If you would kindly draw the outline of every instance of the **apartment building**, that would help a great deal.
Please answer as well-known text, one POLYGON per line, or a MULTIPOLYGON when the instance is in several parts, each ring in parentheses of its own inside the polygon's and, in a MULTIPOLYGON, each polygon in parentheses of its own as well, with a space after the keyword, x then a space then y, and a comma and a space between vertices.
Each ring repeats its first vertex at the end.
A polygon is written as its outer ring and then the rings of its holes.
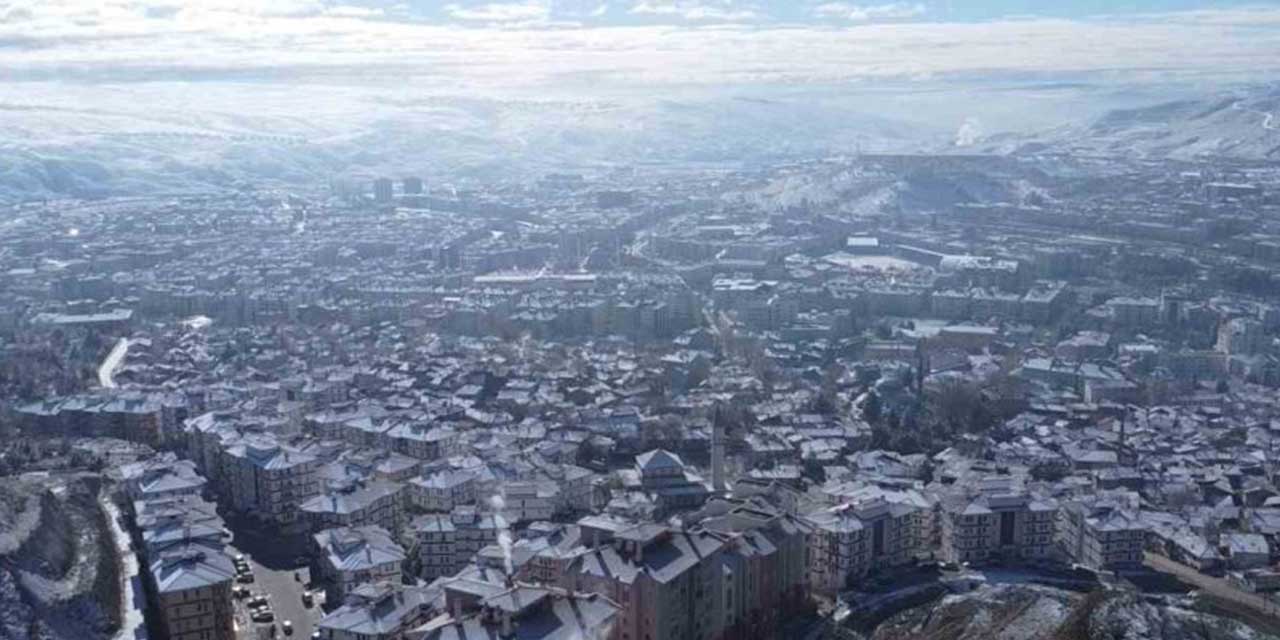
POLYGON ((842 496, 842 503, 807 515, 805 519, 812 528, 808 532, 808 575, 811 588, 820 593, 833 594, 845 588, 851 580, 858 580, 872 573, 905 565, 929 555, 932 548, 932 510, 930 501, 917 490, 890 490, 869 486, 842 496))
POLYGON ((424 512, 450 512, 458 506, 475 504, 476 498, 477 472, 472 470, 460 470, 446 469, 427 473, 409 480, 406 485, 410 504, 414 509, 424 512))
POLYGON ((457 453, 458 432, 452 428, 445 426, 437 426, 416 422, 402 422, 392 426, 382 434, 382 444, 399 453, 419 460, 428 461, 437 460, 457 453))
POLYGON ((489 545, 497 543, 500 532, 509 528, 506 518, 500 514, 479 512, 475 507, 459 507, 449 514, 431 514, 418 517, 410 524, 406 537, 413 540, 419 562, 420 577, 426 580, 452 575, 463 568, 482 549, 489 545))
POLYGON ((657 524, 642 524, 616 532, 591 532, 586 538, 601 540, 596 546, 575 559, 564 576, 564 588, 603 595, 623 607, 614 627, 614 637, 624 640, 659 639, 715 640, 724 637, 724 565, 721 556, 726 544, 721 537, 703 530, 676 530, 657 524))
POLYGON ((1006 477, 986 479, 975 485, 957 487, 941 496, 939 516, 942 554, 949 561, 961 563, 980 563, 1005 561, 1048 560, 1055 558, 1055 547, 1058 504, 1051 499, 1035 495, 1020 486, 1016 480, 1006 477))
POLYGON ((326 615, 316 625, 320 640, 403 640, 410 631, 424 625, 436 612, 432 604, 437 592, 431 588, 409 587, 392 583, 382 583, 361 585, 348 594, 343 604, 326 615))
POLYGON ((635 468, 618 472, 626 490, 647 494, 662 513, 697 508, 703 505, 711 493, 705 481, 699 476, 688 470, 678 455, 662 449, 657 449, 636 456, 635 468))
POLYGON ((781 512, 763 500, 725 501, 723 514, 704 518, 699 525, 725 540, 722 625, 728 638, 747 637, 755 630, 774 630, 789 615, 800 609, 807 600, 807 541, 810 525, 798 517, 781 512))
POLYGON ((119 473, 129 500, 148 500, 201 495, 207 480, 197 472, 195 463, 189 460, 180 460, 170 452, 152 459, 122 466, 119 473))
POLYGON ((1058 541, 1066 556, 1073 562, 1094 570, 1117 570, 1142 566, 1147 528, 1140 516, 1138 494, 1130 492, 1110 492, 1092 496, 1084 496, 1063 501, 1058 522, 1058 541))
POLYGON ((504 501, 504 513, 510 521, 518 523, 552 519, 553 515, 562 510, 561 489, 559 485, 553 482, 526 481, 506 483, 503 487, 504 501))
POLYGON ((254 435, 242 439, 223 450, 222 460, 223 476, 229 506, 238 512, 286 527, 298 526, 299 506, 319 492, 317 473, 319 462, 314 456, 294 450, 279 443, 274 437, 267 435, 254 435))
POLYGON ((388 531, 376 525, 350 528, 344 527, 324 530, 313 536, 314 552, 318 577, 325 585, 329 601, 340 601, 361 584, 384 582, 400 583, 403 563, 407 556, 404 549, 396 543, 388 531))
POLYGON ((147 574, 151 589, 153 609, 163 636, 169 640, 235 640, 231 594, 232 584, 236 574, 232 561, 222 550, 220 545, 212 546, 193 541, 171 546, 153 555, 147 574))
POLYGON ((330 528, 341 527, 379 526, 391 532, 399 532, 403 524, 406 495, 402 484, 377 480, 365 480, 349 477, 344 479, 330 482, 323 492, 308 499, 298 507, 301 517, 308 530, 315 532, 330 528))
POLYGON ((467 608, 426 628, 420 640, 473 640, 481 638, 517 638, 521 640, 576 640, 585 639, 612 640, 620 637, 613 628, 620 611, 617 604, 596 594, 582 594, 538 586, 518 584, 504 589, 495 589, 484 598, 476 598, 463 594, 471 602, 467 608))

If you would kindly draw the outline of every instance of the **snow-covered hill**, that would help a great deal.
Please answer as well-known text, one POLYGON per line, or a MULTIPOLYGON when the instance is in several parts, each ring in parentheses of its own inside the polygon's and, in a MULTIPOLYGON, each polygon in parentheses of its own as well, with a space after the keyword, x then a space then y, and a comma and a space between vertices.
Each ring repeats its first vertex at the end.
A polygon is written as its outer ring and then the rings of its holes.
POLYGON ((1088 124, 1067 126, 1030 136, 1010 135, 993 137, 977 145, 981 150, 1002 153, 1072 152, 1081 154, 1184 159, 1219 157, 1253 160, 1280 160, 1280 88, 1167 102, 1141 108, 1114 110, 1088 124))

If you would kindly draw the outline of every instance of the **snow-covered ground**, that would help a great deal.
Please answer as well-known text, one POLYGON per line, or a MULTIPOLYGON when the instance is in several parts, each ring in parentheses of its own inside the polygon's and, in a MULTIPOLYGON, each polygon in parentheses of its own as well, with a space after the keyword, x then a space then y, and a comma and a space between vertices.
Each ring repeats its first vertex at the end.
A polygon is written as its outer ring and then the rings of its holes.
POLYGON ((112 640, 146 640, 146 628, 143 610, 145 603, 140 597, 142 587, 139 564, 136 553, 131 550, 129 537, 120 524, 121 514, 117 506, 104 496, 101 501, 111 528, 114 542, 122 560, 122 625, 112 640))

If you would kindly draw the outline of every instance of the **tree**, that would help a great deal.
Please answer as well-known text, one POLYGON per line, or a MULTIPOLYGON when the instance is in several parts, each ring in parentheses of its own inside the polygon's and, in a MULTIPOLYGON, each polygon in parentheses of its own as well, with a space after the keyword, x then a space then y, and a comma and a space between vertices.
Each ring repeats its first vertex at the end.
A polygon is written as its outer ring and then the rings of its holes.
POLYGON ((585 466, 592 464, 599 457, 599 453, 598 449, 591 439, 587 439, 580 444, 576 453, 575 460, 578 465, 585 466))
POLYGON ((812 458, 804 460, 802 468, 802 474, 818 485, 826 482, 825 469, 818 460, 812 458))
POLYGON ((918 438, 910 432, 905 432, 900 434, 893 446, 893 450, 906 455, 921 453, 922 449, 918 438))
POLYGON ((882 411, 882 403, 878 394, 874 391, 869 391, 862 406, 862 412, 863 416, 868 422, 875 423, 880 420, 882 411))
POLYGON ((891 444, 889 433, 886 429, 879 427, 873 427, 869 444, 871 450, 886 450, 890 448, 891 444))
POLYGON ((1061 480, 1066 476, 1069 470, 1064 463, 1054 462, 1042 462, 1030 468, 1030 474, 1032 478, 1039 481, 1054 482, 1061 480))
POLYGON ((887 340, 891 339, 893 334, 892 329, 887 323, 880 323, 875 328, 875 334, 878 339, 883 340, 887 340))
POLYGON ((985 402, 979 389, 974 384, 959 378, 949 377, 927 392, 927 409, 933 419, 947 426, 952 433, 966 431, 974 433, 980 433, 988 430, 994 421, 994 416, 985 402))

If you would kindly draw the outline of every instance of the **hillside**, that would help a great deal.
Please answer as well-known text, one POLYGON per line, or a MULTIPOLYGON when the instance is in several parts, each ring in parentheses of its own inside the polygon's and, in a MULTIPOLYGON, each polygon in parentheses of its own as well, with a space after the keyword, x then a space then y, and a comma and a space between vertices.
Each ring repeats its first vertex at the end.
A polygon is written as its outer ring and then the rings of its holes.
POLYGON ((120 580, 110 537, 105 532, 106 521, 98 502, 100 483, 97 477, 85 476, 46 481, 0 478, 0 531, 6 532, 0 540, 0 640, 94 640, 108 637, 118 627, 120 580))
POLYGON ((1267 89, 1195 99, 1172 101, 1141 108, 1113 110, 1087 124, 1067 126, 1033 135, 1008 135, 992 137, 976 146, 983 151, 997 153, 1032 154, 1046 151, 1096 155, 1182 159, 1218 157, 1246 160, 1280 160, 1280 89, 1267 89))
POLYGON ((960 595, 948 596, 931 604, 911 609, 889 619, 876 629, 869 640, 1183 640, 1194 638, 1205 640, 1259 640, 1272 637, 1239 622, 1189 608, 1189 600, 1166 604, 1150 602, 1135 594, 1117 593, 1080 594, 1041 586, 1023 585, 999 585, 960 595))

